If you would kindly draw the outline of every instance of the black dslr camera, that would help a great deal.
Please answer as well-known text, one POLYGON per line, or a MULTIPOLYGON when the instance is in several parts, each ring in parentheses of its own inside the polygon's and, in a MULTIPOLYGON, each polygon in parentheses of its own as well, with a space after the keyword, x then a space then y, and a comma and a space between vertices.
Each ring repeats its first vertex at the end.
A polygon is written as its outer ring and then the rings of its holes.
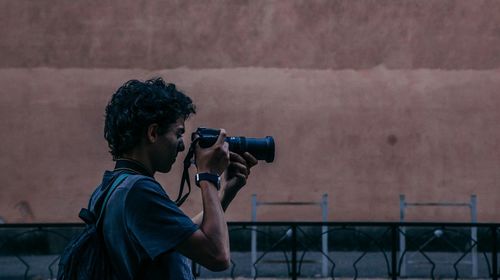
MULTIPOLYGON (((225 140, 229 145, 229 150, 236 153, 241 154, 245 152, 248 152, 254 156, 257 160, 264 160, 269 163, 274 161, 275 153, 275 145, 273 137, 267 136, 264 138, 230 137, 226 137, 225 140)), ((192 141, 198 138, 199 145, 203 148, 207 148, 213 145, 216 141, 220 133, 220 130, 216 129, 200 127, 192 135, 192 141)))

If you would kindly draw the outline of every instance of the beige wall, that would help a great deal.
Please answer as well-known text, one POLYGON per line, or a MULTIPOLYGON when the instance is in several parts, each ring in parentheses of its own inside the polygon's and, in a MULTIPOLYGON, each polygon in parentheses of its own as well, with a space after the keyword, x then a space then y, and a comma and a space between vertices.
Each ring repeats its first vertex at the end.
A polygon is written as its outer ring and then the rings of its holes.
MULTIPOLYGON (((195 100, 200 112, 187 122, 189 131, 201 125, 226 128, 232 135, 261 136, 274 135, 277 145, 276 162, 255 167, 248 185, 230 209, 229 220, 248 220, 250 216, 250 195, 255 192, 262 200, 319 200, 322 193, 329 193, 330 220, 397 220, 399 216, 399 194, 404 193, 410 201, 468 201, 470 194, 478 194, 479 221, 499 221, 500 179, 500 95, 500 1, 169 1, 127 1, 117 4, 104 1, 71 3, 66 1, 0 1, 0 127, 1 131, 0 160, 0 217, 7 222, 52 222, 77 221, 77 211, 85 205, 89 195, 99 181, 103 170, 113 167, 103 136, 103 111, 107 101, 116 88, 128 79, 161 76, 175 83, 195 100)), ((259 218, 266 220, 282 219, 317 220, 320 216, 319 208, 263 208, 259 209, 259 218)), ((410 220, 468 220, 467 209, 430 209, 409 211, 410 220)), ((176 195, 180 177, 179 165, 169 174, 156 176, 172 196, 176 195)), ((200 209, 199 191, 195 189, 184 210, 191 214, 200 209)))

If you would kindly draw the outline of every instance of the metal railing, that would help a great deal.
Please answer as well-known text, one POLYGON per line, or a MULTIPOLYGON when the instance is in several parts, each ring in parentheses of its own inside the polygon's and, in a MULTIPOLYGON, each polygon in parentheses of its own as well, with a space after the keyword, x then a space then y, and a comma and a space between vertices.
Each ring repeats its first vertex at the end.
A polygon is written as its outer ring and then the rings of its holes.
MULTIPOLYGON (((471 223, 477 223, 477 197, 474 193, 470 196, 470 200, 466 202, 450 201, 417 201, 411 202, 407 201, 405 194, 400 194, 400 222, 406 222, 406 213, 409 208, 417 209, 428 208, 430 207, 435 208, 437 207, 442 208, 465 208, 469 210, 471 223)), ((477 260, 478 258, 476 246, 472 246, 470 260, 471 269, 472 273, 472 277, 477 278, 478 274, 478 269, 477 260)), ((399 230, 401 231, 400 238, 400 251, 404 252, 406 244, 405 235, 405 228, 401 227, 399 230)), ((400 272, 401 277, 406 275, 407 256, 401 256, 402 261, 400 272)), ((470 237, 472 242, 477 239, 477 227, 471 227, 470 237)), ((431 237, 428 241, 432 241, 434 237, 431 237)), ((441 234, 438 230, 437 235, 441 234)))
MULTIPOLYGON (((229 226, 232 252, 232 266, 228 271, 216 273, 199 267, 195 270, 199 278, 244 277, 253 278, 270 277, 296 279, 303 277, 320 277, 332 279, 337 277, 368 278, 384 278, 399 279, 403 258, 416 259, 415 265, 411 262, 406 262, 406 274, 403 278, 462 278, 498 279, 498 236, 500 224, 486 223, 413 223, 369 222, 230 222, 229 226), (466 260, 474 249, 478 254, 478 275, 472 275, 470 265, 466 260), (250 252, 252 231, 258 235, 257 259, 252 262, 250 252), (399 243, 401 233, 405 235, 406 245, 402 252, 399 243), (326 233, 329 239, 327 251, 322 245, 322 238, 326 233), (477 228, 478 234, 476 239, 471 238, 471 227, 477 228), (323 262, 326 258, 328 262, 327 275, 323 275, 323 262), (252 276, 252 267, 256 272, 252 276)), ((59 255, 69 240, 83 228, 83 224, 0 224, 0 279, 40 279, 55 278, 59 255)))
MULTIPOLYGON (((290 206, 294 206, 296 209, 301 208, 300 210, 304 211, 303 207, 311 208, 312 207, 319 207, 321 210, 321 222, 328 222, 328 194, 324 193, 322 196, 320 201, 266 201, 258 200, 256 194, 252 194, 251 205, 251 222, 257 222, 257 208, 264 206, 271 207, 290 206)), ((257 271, 253 264, 257 261, 257 231, 252 229, 251 236, 251 264, 252 278, 255 278, 257 271)), ((324 225, 321 230, 326 233, 321 235, 322 244, 321 251, 323 252, 328 251, 328 235, 326 227, 324 225)), ((325 276, 328 275, 328 259, 326 254, 322 254, 322 268, 321 275, 325 276)))

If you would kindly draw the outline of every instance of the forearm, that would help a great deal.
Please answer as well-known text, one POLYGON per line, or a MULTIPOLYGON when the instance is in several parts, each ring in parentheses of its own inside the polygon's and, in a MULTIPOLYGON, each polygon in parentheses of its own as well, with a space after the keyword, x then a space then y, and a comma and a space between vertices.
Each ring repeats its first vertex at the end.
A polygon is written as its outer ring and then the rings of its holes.
MULTIPOLYGON (((235 197, 237 193, 238 192, 231 192, 226 190, 226 188, 222 188, 225 190, 220 192, 219 198, 221 206, 225 213, 227 209, 232 201, 235 197)), ((199 213, 194 217, 192 219, 193 222, 198 225, 202 225, 201 224, 203 220, 203 211, 199 213)))
POLYGON ((221 206, 224 212, 226 211, 230 204, 233 200, 236 197, 237 193, 236 191, 230 191, 226 189, 228 188, 224 188, 220 195, 220 200, 221 206))
POLYGON ((202 181, 200 184, 200 188, 202 193, 203 207, 203 211, 200 218, 201 222, 199 224, 201 229, 214 246, 216 250, 222 250, 222 253, 229 254, 229 240, 227 224, 224 217, 224 214, 216 188, 207 181, 202 181))

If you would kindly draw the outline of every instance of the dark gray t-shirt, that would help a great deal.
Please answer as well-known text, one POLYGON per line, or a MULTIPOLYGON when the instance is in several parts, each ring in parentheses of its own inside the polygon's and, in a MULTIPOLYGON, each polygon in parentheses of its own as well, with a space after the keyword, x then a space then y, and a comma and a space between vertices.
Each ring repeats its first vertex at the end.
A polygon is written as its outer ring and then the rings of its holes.
MULTIPOLYGON (((117 279, 194 279, 190 266, 190 262, 186 257, 175 251, 175 247, 195 232, 199 228, 189 217, 185 215, 169 197, 159 183, 151 177, 134 174, 130 174, 117 188, 110 198, 105 211, 103 223, 104 239, 117 279), (138 180, 134 184, 129 183, 134 179, 138 180)), ((114 172, 106 171, 101 186, 96 189, 91 199, 91 210, 99 197, 105 190, 112 179, 117 177, 121 172, 114 172)))

